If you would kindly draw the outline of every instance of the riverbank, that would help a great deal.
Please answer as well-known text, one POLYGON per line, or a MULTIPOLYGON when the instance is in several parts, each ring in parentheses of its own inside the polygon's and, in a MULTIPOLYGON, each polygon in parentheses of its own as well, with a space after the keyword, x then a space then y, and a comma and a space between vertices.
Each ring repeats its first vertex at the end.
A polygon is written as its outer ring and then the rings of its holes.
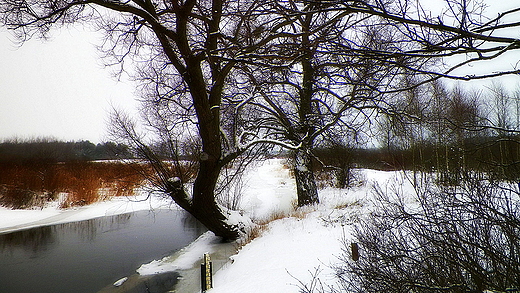
POLYGON ((172 204, 171 199, 161 196, 148 196, 148 194, 142 193, 134 196, 115 197, 110 200, 96 203, 86 206, 63 209, 60 208, 58 202, 50 203, 42 208, 34 209, 14 210, 6 208, 0 207, 0 234, 4 234, 16 231, 38 227, 73 222, 85 220, 101 217, 116 215, 145 210, 164 209, 178 209, 178 207, 172 204))
MULTIPOLYGON (((296 191, 294 181, 281 160, 268 160, 247 173, 239 210, 255 222, 251 239, 242 239, 236 254, 231 251, 230 259, 214 275, 213 280, 214 288, 207 293, 227 293, 231 292, 260 293, 282 292, 287 293, 300 293, 305 287, 321 285, 326 287, 337 285, 334 266, 340 262, 340 258, 349 248, 352 238, 351 234, 355 223, 373 208, 370 196, 374 183, 389 188, 411 188, 401 172, 387 172, 371 170, 356 170, 358 185, 349 189, 328 188, 320 190, 320 204, 295 210, 296 191)), ((172 292, 195 293, 200 292, 200 263, 204 249, 204 245, 193 243, 193 247, 199 245, 199 254, 185 257, 196 259, 193 273, 184 275, 186 280, 197 285, 172 292)), ((176 271, 175 259, 164 258, 142 266, 142 270, 152 273, 164 273, 168 271, 176 271)))
POLYGON ((169 256, 142 266, 137 270, 136 274, 123 278, 113 284, 102 289, 97 293, 118 293, 141 292, 170 292, 197 293, 201 291, 200 276, 200 266, 203 254, 206 253, 210 254, 214 274, 228 264, 232 255, 236 254, 236 243, 222 243, 219 238, 214 236, 212 232, 206 232, 195 241, 186 247, 169 256))
MULTIPOLYGON (((348 190, 331 188, 320 190, 320 204, 295 210, 296 196, 295 182, 283 160, 273 159, 259 163, 245 174, 238 207, 242 214, 256 223, 251 225, 253 232, 250 239, 241 239, 239 243, 221 244, 211 232, 206 233, 187 247, 169 256, 144 264, 131 275, 122 277, 116 284, 109 284, 100 292, 144 292, 138 288, 145 284, 144 290, 156 283, 176 284, 175 292, 191 293, 200 292, 200 262, 204 253, 209 252, 215 265, 214 286, 209 292, 214 293, 241 292, 261 293, 276 292, 298 293, 302 287, 318 278, 323 284, 331 285, 335 284, 334 267, 350 239, 354 223, 371 209, 370 194, 374 183, 387 186, 394 185, 402 187, 406 181, 399 172, 386 172, 370 170, 356 170, 358 185, 348 190)), ((61 210, 56 206, 47 206, 40 210, 11 210, 0 208, 0 233, 46 225, 76 221, 143 210, 178 208, 167 198, 142 194, 134 197, 117 198, 83 207, 61 210)))

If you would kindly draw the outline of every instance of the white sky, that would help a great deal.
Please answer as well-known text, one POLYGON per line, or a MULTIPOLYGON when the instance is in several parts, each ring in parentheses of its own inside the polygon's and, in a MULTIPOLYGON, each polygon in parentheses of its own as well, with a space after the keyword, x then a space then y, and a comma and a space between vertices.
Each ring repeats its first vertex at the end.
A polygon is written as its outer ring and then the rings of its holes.
MULTIPOLYGON (((44 42, 36 39, 28 42, 19 48, 12 42, 13 37, 0 27, 0 140, 16 137, 20 138, 51 137, 63 140, 80 140, 87 139, 95 143, 106 140, 106 131, 107 117, 112 105, 135 112, 137 105, 134 94, 135 88, 131 82, 117 82, 111 77, 110 68, 103 67, 95 47, 99 42, 99 34, 80 30, 76 28, 53 31, 51 41, 44 42)), ((490 15, 496 15, 496 11, 517 6, 513 1, 501 2, 493 1, 490 15)), ((520 83, 520 77, 507 77, 505 82, 508 88, 513 88, 520 83)), ((519 58, 505 57, 499 65, 510 67, 518 62, 519 58)), ((492 83, 489 81, 477 81, 469 84, 479 86, 492 83)), ((493 61, 489 68, 496 68, 498 61, 493 61)), ((516 28, 512 33, 520 37, 516 28)), ((480 71, 477 67, 468 70, 480 71)))
POLYGON ((0 141, 7 138, 15 138, 52 137, 63 140, 80 140, 87 139, 96 143, 106 139, 106 121, 112 105, 122 108, 135 109, 137 104, 134 95, 134 88, 131 82, 117 82, 111 75, 111 69, 103 67, 95 46, 101 37, 95 33, 73 29, 53 31, 51 40, 46 42, 35 39, 28 42, 19 48, 14 44, 12 35, 4 30, 0 30, 0 141))

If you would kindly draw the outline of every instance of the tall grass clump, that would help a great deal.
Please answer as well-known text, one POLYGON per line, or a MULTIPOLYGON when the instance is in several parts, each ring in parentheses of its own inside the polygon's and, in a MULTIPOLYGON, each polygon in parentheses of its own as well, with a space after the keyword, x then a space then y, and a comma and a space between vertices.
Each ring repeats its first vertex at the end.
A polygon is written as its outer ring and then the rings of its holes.
POLYGON ((124 196, 131 195, 144 179, 143 175, 148 167, 136 163, 128 164, 120 162, 112 162, 108 163, 79 161, 81 162, 53 163, 33 161, 24 162, 0 162, 0 205, 11 208, 20 209, 43 206, 47 202, 60 199, 60 208, 86 205, 116 196, 124 196))

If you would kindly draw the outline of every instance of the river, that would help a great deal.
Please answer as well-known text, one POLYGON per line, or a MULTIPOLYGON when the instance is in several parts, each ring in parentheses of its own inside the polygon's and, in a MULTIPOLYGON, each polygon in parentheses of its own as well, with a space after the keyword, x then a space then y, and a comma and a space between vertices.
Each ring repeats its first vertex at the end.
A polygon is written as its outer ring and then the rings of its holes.
POLYGON ((197 221, 184 211, 174 210, 157 210, 153 211, 143 211, 76 222, 36 228, 4 234, 0 234, 0 293, 57 293, 83 293, 92 293, 126 276, 133 274, 140 265, 173 253, 189 244, 206 230, 197 221))

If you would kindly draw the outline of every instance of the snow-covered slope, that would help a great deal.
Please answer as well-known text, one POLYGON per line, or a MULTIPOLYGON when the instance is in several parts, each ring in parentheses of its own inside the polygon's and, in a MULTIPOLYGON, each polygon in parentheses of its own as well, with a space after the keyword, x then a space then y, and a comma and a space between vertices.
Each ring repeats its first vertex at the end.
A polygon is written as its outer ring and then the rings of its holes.
POLYGON ((285 211, 287 217, 270 222, 261 235, 240 249, 239 253, 231 257, 232 261, 214 276, 214 288, 207 292, 216 293, 238 292, 265 293, 276 292, 297 293, 302 285, 309 285, 316 275, 324 285, 332 285, 336 283, 332 266, 338 262, 338 257, 344 248, 344 242, 348 244, 352 229, 352 225, 356 219, 369 211, 371 206, 370 194, 374 183, 391 188, 411 188, 402 173, 370 170, 358 170, 357 175, 361 185, 348 190, 330 188, 319 190, 321 204, 295 211, 293 205, 296 195, 294 180, 289 177, 289 173, 280 160, 270 160, 248 174, 250 180, 244 196, 242 208, 254 218, 268 218, 270 213, 278 214, 285 211))

